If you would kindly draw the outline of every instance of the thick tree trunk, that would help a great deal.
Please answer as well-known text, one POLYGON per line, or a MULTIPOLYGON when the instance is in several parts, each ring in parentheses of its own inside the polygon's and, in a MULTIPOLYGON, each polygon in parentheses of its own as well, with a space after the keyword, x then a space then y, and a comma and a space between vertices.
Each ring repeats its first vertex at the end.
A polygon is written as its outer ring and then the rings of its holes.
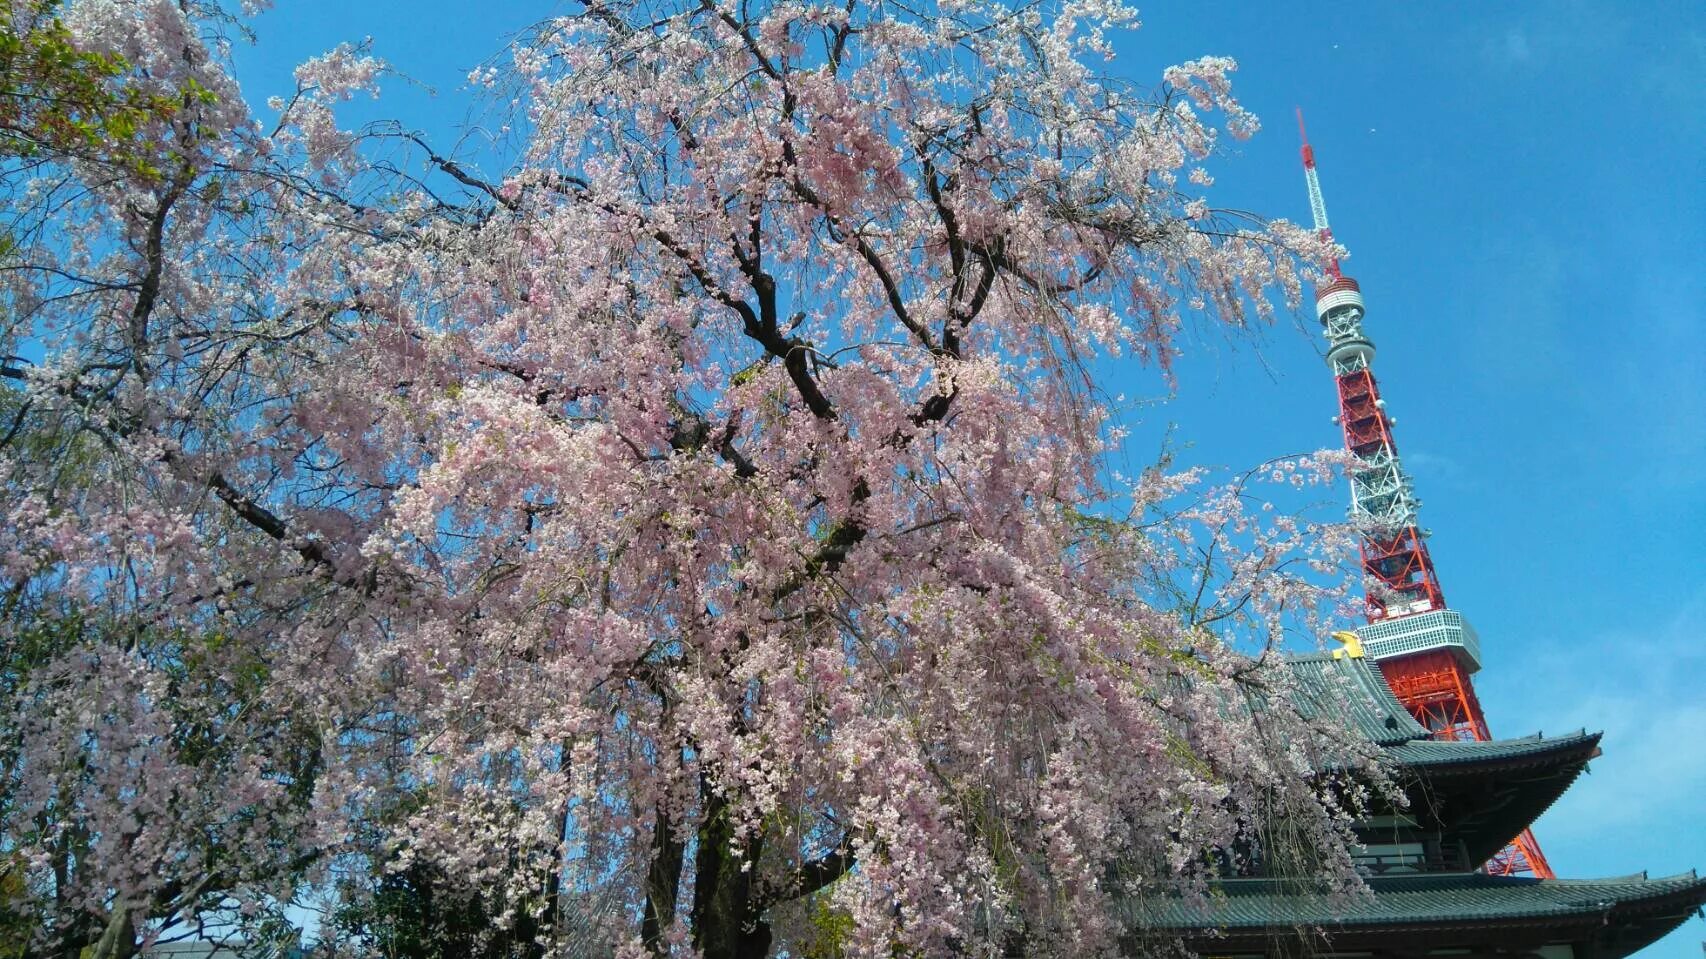
POLYGON ((742 869, 742 862, 757 860, 759 839, 738 852, 734 847, 735 837, 725 801, 712 795, 707 787, 703 789, 705 797, 705 819, 699 830, 696 859, 695 900, 693 909, 694 943, 705 959, 765 959, 770 951, 772 936, 769 926, 755 911, 756 901, 754 894, 755 868, 742 869))
POLYGON ((118 904, 113 911, 100 937, 90 950, 86 951, 86 959, 132 959, 136 951, 136 940, 132 909, 128 905, 118 904))
POLYGON ((658 955, 667 954, 668 950, 663 938, 675 920, 680 880, 684 861, 685 844, 676 837, 667 814, 660 808, 657 813, 653 838, 653 856, 647 879, 647 895, 642 922, 642 940, 647 949, 658 955))

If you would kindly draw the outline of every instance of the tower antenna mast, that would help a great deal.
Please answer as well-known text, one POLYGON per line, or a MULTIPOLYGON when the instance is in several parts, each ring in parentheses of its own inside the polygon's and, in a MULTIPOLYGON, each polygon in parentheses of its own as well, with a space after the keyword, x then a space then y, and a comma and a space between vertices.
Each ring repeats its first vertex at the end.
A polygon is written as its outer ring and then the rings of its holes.
MULTIPOLYGON (((1318 236, 1325 242, 1331 243, 1333 238, 1324 199, 1316 169, 1313 147, 1309 143, 1301 106, 1296 111, 1301 143, 1301 156, 1304 167, 1313 224, 1318 236)), ((1329 261, 1328 274, 1336 279, 1340 274, 1340 266, 1336 257, 1329 261)))

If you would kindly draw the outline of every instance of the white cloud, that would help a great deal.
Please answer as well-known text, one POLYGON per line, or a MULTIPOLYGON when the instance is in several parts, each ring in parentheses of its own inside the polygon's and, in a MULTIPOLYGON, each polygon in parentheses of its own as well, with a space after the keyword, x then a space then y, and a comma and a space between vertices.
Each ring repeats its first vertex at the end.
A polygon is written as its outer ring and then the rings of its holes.
MULTIPOLYGON (((1603 756, 1537 825, 1537 833, 1554 866, 1571 875, 1585 874, 1568 863, 1620 872, 1646 868, 1658 873, 1706 865, 1706 836, 1688 826, 1698 821, 1706 791, 1706 647, 1701 630, 1706 624, 1706 588, 1700 588, 1670 610, 1630 610, 1630 628, 1596 638, 1558 636, 1554 654, 1524 666, 1525 683, 1501 694, 1502 714, 1525 717, 1525 728, 1543 724, 1549 733, 1581 728, 1604 731, 1603 756)), ((1501 726, 1500 733, 1515 734, 1522 730, 1501 726)))

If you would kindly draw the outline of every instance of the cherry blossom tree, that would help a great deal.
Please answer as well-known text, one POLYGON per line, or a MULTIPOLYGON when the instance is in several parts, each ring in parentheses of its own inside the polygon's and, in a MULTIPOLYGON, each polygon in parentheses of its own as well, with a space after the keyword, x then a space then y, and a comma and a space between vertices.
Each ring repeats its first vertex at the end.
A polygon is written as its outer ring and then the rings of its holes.
MULTIPOLYGON (((594 3, 538 26, 472 81, 493 90, 514 148, 493 175, 401 126, 342 129, 337 102, 374 89, 385 68, 360 46, 307 62, 262 123, 232 82, 224 48, 239 22, 219 8, 164 0, 77 0, 63 12, 73 42, 124 67, 124 83, 159 109, 137 119, 148 162, 65 151, 6 170, 17 247, 6 259, 5 606, 4 849, 38 913, 41 948, 128 956, 145 940, 226 919, 252 935, 308 889, 341 891, 327 948, 380 952, 402 896, 417 936, 495 955, 561 955, 601 945, 626 955, 1076 955, 1145 946, 1131 904, 1279 852, 1264 825, 1283 818, 1291 855, 1349 883, 1344 801, 1319 772, 1359 754, 1285 705, 1283 673, 1234 650, 1234 636, 1262 645, 1322 599, 1306 570, 1330 561, 1330 531, 1249 509, 1245 484, 1209 494, 1159 467, 1128 483, 1107 469, 1124 436, 1089 375, 1091 361, 1126 355, 1165 374, 1186 318, 1236 331, 1299 295, 1299 266, 1322 253, 1303 230, 1216 213, 1205 196, 1219 131, 1253 132, 1219 58, 1184 63, 1146 92, 1094 72, 1132 13, 1116 3, 594 3)), ((1329 463, 1277 466, 1283 482, 1318 478, 1329 463)))

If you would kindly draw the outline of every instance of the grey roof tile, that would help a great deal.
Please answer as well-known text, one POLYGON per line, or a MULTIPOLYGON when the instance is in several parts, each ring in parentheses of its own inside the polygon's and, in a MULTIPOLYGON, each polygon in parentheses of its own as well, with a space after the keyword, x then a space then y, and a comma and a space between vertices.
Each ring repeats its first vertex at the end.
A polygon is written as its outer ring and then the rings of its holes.
POLYGON ((1459 921, 1492 918, 1535 918, 1596 914, 1616 905, 1626 905, 1682 893, 1706 899, 1706 881, 1692 872, 1653 880, 1643 875, 1595 880, 1547 880, 1468 873, 1372 877, 1368 882, 1372 895, 1346 898, 1299 890, 1296 880, 1229 880, 1216 884, 1206 897, 1160 896, 1127 906, 1128 919, 1138 926, 1151 929, 1255 929, 1301 925, 1341 927, 1459 921))

